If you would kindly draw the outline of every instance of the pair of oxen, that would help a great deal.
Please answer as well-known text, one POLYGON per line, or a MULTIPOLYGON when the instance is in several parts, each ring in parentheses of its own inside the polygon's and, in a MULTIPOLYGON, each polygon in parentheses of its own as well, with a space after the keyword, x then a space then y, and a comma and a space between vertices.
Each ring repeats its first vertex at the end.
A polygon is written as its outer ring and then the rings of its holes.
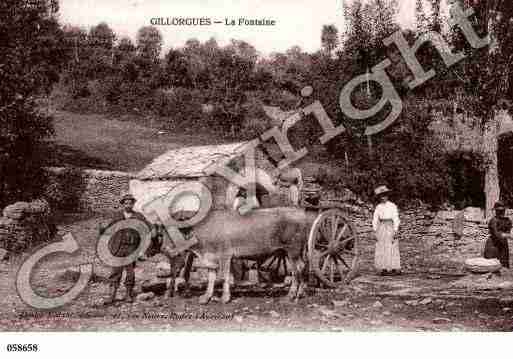
POLYGON ((208 220, 194 226, 193 232, 197 242, 188 251, 178 252, 163 245, 162 239, 154 238, 146 252, 148 257, 161 253, 169 259, 171 270, 171 281, 167 296, 174 296, 175 280, 184 266, 190 270, 192 251, 203 265, 208 268, 208 282, 206 292, 200 297, 199 302, 204 305, 209 302, 213 296, 216 279, 219 273, 223 283, 223 288, 221 300, 224 304, 231 300, 230 279, 232 259, 240 259, 253 260, 261 263, 277 253, 285 253, 289 260, 292 281, 288 294, 289 300, 295 300, 303 295, 306 285, 306 272, 305 253, 310 227, 319 213, 296 207, 276 207, 278 208, 256 209, 243 216, 234 211, 224 210, 215 210, 210 213, 208 220))

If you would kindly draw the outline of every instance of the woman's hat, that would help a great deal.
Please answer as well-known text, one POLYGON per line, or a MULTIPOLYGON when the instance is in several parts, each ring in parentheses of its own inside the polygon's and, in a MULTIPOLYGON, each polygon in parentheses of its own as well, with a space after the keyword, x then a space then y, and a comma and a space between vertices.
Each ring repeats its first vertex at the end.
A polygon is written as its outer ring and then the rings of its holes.
POLYGON ((388 193, 391 191, 387 186, 383 185, 378 187, 374 190, 376 196, 377 196, 388 193))
POLYGON ((130 200, 134 202, 136 202, 136 201, 135 197, 131 194, 130 193, 126 193, 122 195, 119 201, 122 205, 124 201, 130 200))

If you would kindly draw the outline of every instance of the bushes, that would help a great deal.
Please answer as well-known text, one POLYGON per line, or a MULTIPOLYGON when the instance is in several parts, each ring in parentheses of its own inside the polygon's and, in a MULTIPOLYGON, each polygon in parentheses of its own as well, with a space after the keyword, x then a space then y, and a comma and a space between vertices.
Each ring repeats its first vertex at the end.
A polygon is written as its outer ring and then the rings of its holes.
POLYGON ((105 101, 112 104, 117 104, 122 94, 121 88, 123 81, 119 76, 109 76, 105 78, 98 81, 98 85, 94 91, 93 89, 93 93, 98 93, 103 99, 105 101))
POLYGON ((431 104, 415 99, 407 99, 403 113, 396 123, 380 134, 373 136, 373 154, 369 154, 366 137, 354 135, 337 138, 337 142, 329 144, 328 149, 332 156, 342 162, 344 152, 348 152, 350 165, 341 175, 340 182, 363 197, 372 198, 373 189, 379 184, 386 184, 394 190, 394 200, 407 205, 413 200, 419 200, 437 207, 449 202, 460 206, 478 206, 483 204, 484 198, 482 193, 483 183, 482 159, 475 149, 464 151, 448 151, 441 140, 428 128, 432 120, 429 108, 431 104))
POLYGON ((251 140, 261 135, 272 126, 271 120, 266 115, 262 105, 262 101, 258 97, 259 93, 257 92, 247 93, 247 100, 243 106, 243 112, 246 116, 239 125, 241 130, 239 136, 242 139, 251 140))
POLYGON ((50 205, 50 207, 54 210, 70 212, 75 212, 80 209, 79 200, 87 185, 83 171, 79 168, 75 167, 71 167, 63 170, 57 174, 53 173, 48 173, 46 178, 47 184, 45 191, 43 195, 50 205))
POLYGON ((166 91, 160 90, 156 91, 153 97, 154 105, 154 110, 157 115, 170 118, 169 122, 166 124, 168 127, 197 128, 205 125, 207 115, 202 112, 202 96, 200 91, 183 88, 175 88, 166 91))
POLYGON ((472 152, 446 153, 438 142, 431 138, 427 138, 420 142, 412 142, 407 138, 388 141, 376 148, 377 155, 373 160, 363 159, 340 173, 339 181, 331 181, 328 177, 328 184, 345 186, 368 200, 373 200, 373 189, 379 185, 385 184, 394 190, 394 200, 404 205, 409 205, 414 200, 418 200, 436 207, 449 203, 455 204, 459 209, 468 206, 480 206, 484 204, 482 160, 479 156, 472 152))
POLYGON ((131 111, 142 112, 146 112, 152 110, 152 97, 154 92, 148 84, 142 81, 136 81, 132 83, 123 82, 120 86, 120 95, 117 103, 112 103, 119 105, 121 109, 127 112, 133 112, 131 111))
POLYGON ((351 165, 341 175, 340 183, 368 200, 373 198, 373 189, 379 185, 386 184, 394 190, 394 200, 405 204, 413 199, 418 199, 436 206, 441 205, 450 198, 452 183, 448 166, 441 148, 428 138, 414 143, 408 136, 390 136, 375 148, 375 155, 372 159, 364 153, 356 157, 353 150, 350 156, 351 165))

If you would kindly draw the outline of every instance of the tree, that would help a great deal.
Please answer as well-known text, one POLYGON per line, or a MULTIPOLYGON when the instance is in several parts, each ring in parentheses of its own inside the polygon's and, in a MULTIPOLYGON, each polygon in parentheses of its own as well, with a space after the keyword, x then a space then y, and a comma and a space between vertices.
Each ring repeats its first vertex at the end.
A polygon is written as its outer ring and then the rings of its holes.
POLYGON ((164 61, 165 67, 165 82, 167 86, 182 87, 190 87, 191 81, 189 77, 187 59, 180 50, 170 49, 166 56, 164 61))
POLYGON ((425 11, 424 5, 424 1, 422 0, 416 0, 415 13, 417 32, 419 35, 428 31, 430 26, 429 19, 425 11))
POLYGON ((348 58, 356 59, 361 52, 370 52, 372 34, 367 23, 364 18, 364 12, 363 5, 361 0, 355 0, 351 2, 344 2, 344 15, 346 23, 346 26, 343 38, 344 51, 348 58))
POLYGON ((331 56, 332 52, 336 49, 339 43, 338 34, 338 29, 332 24, 330 25, 323 25, 321 36, 321 41, 322 47, 327 54, 331 56))
POLYGON ((343 38, 343 45, 346 58, 356 62, 357 66, 355 75, 366 71, 370 68, 384 59, 387 54, 387 49, 383 42, 383 40, 399 29, 396 19, 398 8, 397 1, 373 0, 366 1, 365 3, 361 0, 356 0, 344 3, 344 15, 346 22, 346 26, 343 38))
POLYGON ((398 11, 398 5, 397 0, 369 0, 364 7, 364 22, 369 29, 370 27, 371 39, 371 52, 372 65, 379 63, 386 56, 387 48, 383 45, 383 40, 400 29, 396 19, 398 11))
POLYGON ((0 37, 2 41, 2 56, 0 56, 0 116, 0 207, 13 200, 28 200, 40 193, 42 183, 40 169, 45 152, 46 140, 53 132, 51 118, 40 111, 35 102, 36 96, 42 93, 48 93, 67 57, 64 35, 56 19, 58 5, 56 1, 44 0, 5 0, 0 3, 0 37))
POLYGON ((228 47, 221 50, 217 57, 217 64, 211 71, 212 80, 209 82, 208 95, 209 101, 215 105, 214 116, 218 125, 233 136, 235 132, 242 125, 245 115, 245 109, 243 105, 246 101, 246 92, 251 89, 253 76, 253 72, 255 65, 251 60, 239 56, 235 53, 233 48, 228 47))
POLYGON ((114 56, 113 65, 119 68, 121 64, 127 61, 132 58, 136 53, 136 48, 131 39, 127 37, 122 37, 118 42, 114 49, 114 56))
POLYGON ((432 14, 430 24, 430 30, 438 32, 442 31, 441 30, 441 0, 429 0, 431 6, 432 14))
POLYGON ((114 45, 116 37, 112 29, 104 22, 94 26, 90 30, 87 39, 88 51, 88 55, 85 61, 87 65, 86 77, 89 79, 104 79, 112 74, 115 56, 114 45))
MULTIPOLYGON (((371 0, 364 2, 361 0, 355 0, 349 3, 345 2, 344 13, 346 23, 346 27, 343 39, 344 52, 341 57, 341 64, 349 75, 355 76, 370 72, 370 69, 385 59, 389 54, 389 48, 384 45, 383 40, 399 29, 396 19, 398 8, 397 1, 371 0)), ((365 89, 361 88, 360 92, 365 91, 359 98, 364 102, 359 104, 361 108, 370 107, 373 101, 377 99, 378 91, 373 91, 373 84, 367 80, 365 89)))
POLYGON ((258 57, 258 53, 256 49, 251 45, 243 40, 239 40, 231 39, 229 44, 226 48, 226 50, 233 52, 235 55, 240 57, 249 62, 256 63, 258 57))
POLYGON ((90 30, 88 37, 89 46, 95 47, 99 47, 103 48, 107 50, 111 50, 113 48, 115 37, 113 30, 104 22, 103 22, 93 27, 90 30))
MULTIPOLYGON (((214 71, 212 66, 209 66, 209 62, 208 57, 211 57, 214 62, 215 54, 211 52, 206 54, 200 41, 194 38, 187 40, 183 49, 182 52, 186 59, 188 77, 192 82, 193 87, 196 88, 204 87, 209 81, 206 75, 207 75, 206 70, 214 71)), ((213 52, 215 48, 210 48, 213 52)))
POLYGON ((156 27, 152 26, 146 26, 139 29, 136 41, 137 45, 137 49, 139 56, 147 58, 154 60, 158 59, 162 49, 163 40, 160 31, 156 27))
POLYGON ((207 51, 215 51, 219 49, 219 45, 217 41, 214 37, 211 37, 210 39, 205 42, 204 46, 207 51))
POLYGON ((136 48, 131 39, 127 37, 124 37, 120 39, 117 45, 118 52, 119 51, 123 53, 132 53, 136 51, 136 48))
POLYGON ((81 58, 87 58, 87 51, 88 47, 87 40, 87 31, 81 28, 74 26, 65 25, 63 28, 64 38, 66 48, 68 49, 71 60, 79 62, 81 58), (85 56, 82 55, 85 53, 85 56))
POLYGON ((458 9, 473 7, 475 14, 472 20, 473 26, 477 34, 483 38, 487 35, 487 46, 481 49, 472 49, 468 43, 463 40, 463 36, 459 30, 453 30, 453 42, 458 49, 470 55, 457 67, 458 77, 462 83, 462 88, 475 100, 466 107, 481 119, 481 125, 484 130, 483 143, 483 148, 485 175, 486 212, 489 218, 494 204, 500 197, 500 190, 498 174, 497 142, 500 108, 499 103, 505 99, 511 99, 511 89, 510 84, 512 77, 509 65, 513 59, 513 30, 511 26, 513 19, 513 2, 500 0, 495 1, 489 0, 458 0, 450 10, 453 16, 458 9))

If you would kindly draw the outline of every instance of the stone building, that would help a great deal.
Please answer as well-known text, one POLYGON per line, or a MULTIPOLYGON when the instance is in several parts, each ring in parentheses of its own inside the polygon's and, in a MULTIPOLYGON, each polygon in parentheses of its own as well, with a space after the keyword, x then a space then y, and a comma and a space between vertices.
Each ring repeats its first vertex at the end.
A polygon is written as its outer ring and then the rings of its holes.
MULTIPOLYGON (((159 198, 163 198, 180 185, 186 183, 200 182, 208 188, 213 198, 212 209, 230 209, 239 187, 221 175, 211 173, 210 169, 213 165, 225 163, 236 172, 244 173, 244 159, 243 150, 246 142, 228 144, 187 147, 171 150, 159 156, 137 174, 135 179, 131 180, 129 185, 130 191, 137 199, 136 209, 142 211, 151 218, 148 208, 149 204, 167 206, 173 205, 170 211, 197 211, 199 207, 197 196, 187 196, 176 202, 172 203, 159 201, 159 198)), ((270 155, 268 150, 260 144, 255 151, 255 162, 256 168, 264 171, 267 176, 258 176, 257 194, 261 199, 261 207, 268 207, 288 205, 288 197, 287 188, 276 187, 277 173, 275 167, 276 160, 270 155)))

